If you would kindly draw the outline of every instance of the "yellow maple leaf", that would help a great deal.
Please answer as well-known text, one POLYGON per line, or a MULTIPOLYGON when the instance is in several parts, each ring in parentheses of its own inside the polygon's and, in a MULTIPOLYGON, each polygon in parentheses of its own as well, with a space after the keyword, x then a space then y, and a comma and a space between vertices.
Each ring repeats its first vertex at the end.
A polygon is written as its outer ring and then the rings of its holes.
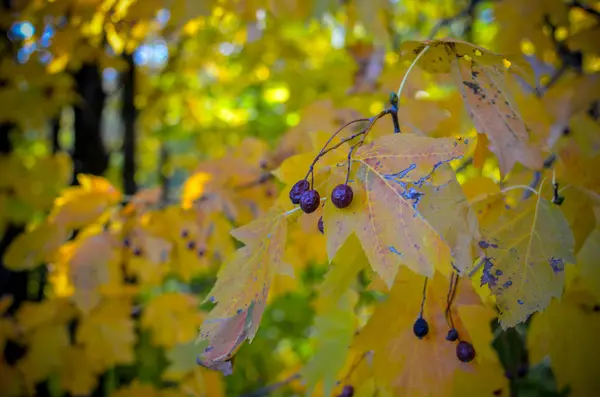
POLYGON ((220 269, 217 281, 209 295, 209 300, 217 303, 202 324, 199 339, 209 341, 209 345, 200 357, 204 365, 216 368, 228 362, 246 339, 252 340, 259 326, 274 275, 278 273, 291 274, 290 270, 282 261, 286 238, 286 215, 276 206, 266 215, 242 227, 232 231, 232 235, 246 245, 236 251, 231 260, 220 269))
POLYGON ((153 299, 145 305, 142 313, 141 324, 143 328, 151 331, 151 337, 154 344, 168 348, 171 348, 178 344, 185 343, 193 340, 202 321, 202 316, 198 309, 198 300, 192 295, 176 292, 163 294, 153 299), (177 326, 166 326, 165 319, 170 319, 169 321, 177 326))
POLYGON ((30 390, 34 390, 36 384, 44 380, 59 369, 62 363, 61 357, 63 350, 69 346, 69 337, 66 325, 59 324, 59 325, 49 324, 36 329, 26 336, 27 352, 25 356, 18 362, 17 366, 24 375, 25 381, 27 386, 30 390))
POLYGON ((161 397, 161 392, 152 385, 148 384, 141 383, 137 378, 133 382, 126 386, 123 386, 113 392, 112 395, 114 397, 161 397))
POLYGON ((81 174, 77 176, 81 186, 71 187, 64 190, 62 195, 56 199, 54 207, 50 215, 50 219, 56 223, 66 228, 79 228, 88 225, 96 220, 107 211, 109 207, 118 203, 121 199, 121 195, 105 178, 81 174))
POLYGON ((24 301, 21 305, 15 316, 16 321, 19 327, 19 330, 25 333, 31 332, 38 328, 52 324, 65 324, 77 315, 77 311, 67 299, 56 298, 37 302, 24 301))
POLYGON ((44 260, 49 259, 56 249, 66 240, 68 230, 55 223, 46 222, 26 232, 19 235, 13 241, 5 253, 4 262, 6 267, 11 270, 16 271, 30 270, 42 264, 44 260))
POLYGON ((74 346, 69 346, 66 350, 62 352, 62 362, 59 373, 60 386, 62 390, 77 395, 86 395, 90 393, 98 383, 98 377, 102 368, 98 368, 98 364, 91 360, 82 347, 74 346))
MULTIPOLYGON (((447 227, 439 221, 440 232, 420 211, 419 202, 427 189, 442 191, 450 172, 442 166, 463 155, 466 145, 453 139, 421 137, 413 134, 395 134, 381 137, 357 150, 354 159, 360 166, 353 178, 354 199, 349 207, 341 210, 326 202, 324 208, 324 225, 330 259, 352 231, 358 236, 373 268, 390 288, 393 283, 398 267, 403 264, 424 275, 432 275, 436 267, 446 272, 450 272, 452 259, 450 248, 440 234, 447 227)), ((344 182, 339 172, 332 174, 330 186, 344 182)), ((434 197, 426 212, 431 211, 433 217, 439 216, 433 206, 434 197)), ((472 225, 465 224, 462 231, 472 230, 472 225)), ((449 236, 457 243, 462 243, 457 236, 449 236)), ((461 263, 456 266, 468 267, 470 263, 461 263)), ((461 193, 459 188, 455 193, 461 193)))
POLYGON ((550 354, 553 372, 557 382, 557 387, 560 391, 565 387, 570 386, 570 396, 581 397, 594 395, 600 387, 600 380, 594 366, 600 353, 600 346, 597 342, 597 336, 600 331, 600 319, 595 311, 586 308, 585 304, 592 297, 588 294, 578 297, 579 291, 566 292, 561 301, 553 300, 545 311, 537 314, 533 317, 527 335, 527 345, 532 363, 538 363, 550 354))
POLYGON ((134 325, 131 315, 132 308, 130 303, 121 299, 106 299, 88 315, 82 318, 76 333, 76 339, 78 343, 82 344, 89 359, 94 362, 98 363, 98 367, 103 370, 119 364, 130 364, 135 360, 134 349, 134 344, 136 340, 134 325))

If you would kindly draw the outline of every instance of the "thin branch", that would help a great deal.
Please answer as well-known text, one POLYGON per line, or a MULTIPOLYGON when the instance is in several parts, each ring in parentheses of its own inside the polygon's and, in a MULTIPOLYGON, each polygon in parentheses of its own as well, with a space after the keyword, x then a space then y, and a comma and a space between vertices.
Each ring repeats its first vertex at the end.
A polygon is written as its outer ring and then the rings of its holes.
POLYGON ((600 18, 600 11, 599 11, 588 5, 584 4, 579 1, 571 1, 569 5, 570 7, 579 9, 584 11, 596 17, 600 18))
POLYGON ((472 18, 474 14, 475 8, 481 0, 470 0, 466 7, 464 8, 455 15, 451 17, 440 19, 431 31, 428 37, 429 40, 433 40, 439 31, 443 28, 450 25, 458 20, 463 18, 468 17, 472 18))

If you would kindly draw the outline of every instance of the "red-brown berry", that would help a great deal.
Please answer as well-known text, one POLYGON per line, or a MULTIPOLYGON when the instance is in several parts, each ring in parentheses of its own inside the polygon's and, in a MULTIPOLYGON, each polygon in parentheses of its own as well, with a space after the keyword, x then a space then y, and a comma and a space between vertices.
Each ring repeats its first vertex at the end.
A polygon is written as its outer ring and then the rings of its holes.
POLYGON ((467 363, 473 360, 475 356, 475 350, 473 346, 473 345, 468 342, 464 341, 462 341, 457 344, 456 350, 457 358, 461 361, 467 363))
POLYGON ((323 233, 324 235, 324 228, 323 217, 321 216, 318 221, 318 229, 322 235, 323 233))
POLYGON ((349 185, 345 184, 340 184, 334 188, 331 194, 331 200, 336 207, 342 209, 348 207, 351 203, 353 199, 353 190, 349 185))
POLYGON ((295 183, 293 187, 291 189, 289 193, 289 197, 293 204, 298 204, 300 203, 302 194, 309 190, 310 186, 309 182, 308 181, 303 179, 295 183))
POLYGON ((303 211, 308 214, 313 212, 317 210, 319 206, 320 202, 320 197, 319 193, 315 190, 306 190, 302 195, 300 201, 300 206, 303 211))

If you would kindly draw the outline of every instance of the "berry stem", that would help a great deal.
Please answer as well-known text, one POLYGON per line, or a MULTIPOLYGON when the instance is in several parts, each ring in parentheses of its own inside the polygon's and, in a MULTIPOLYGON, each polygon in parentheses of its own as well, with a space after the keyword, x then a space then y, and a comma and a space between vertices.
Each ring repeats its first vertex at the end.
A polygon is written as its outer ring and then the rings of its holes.
POLYGON ((420 309, 419 318, 421 318, 423 317, 424 307, 426 300, 426 294, 428 279, 428 277, 426 277, 424 283, 422 295, 422 300, 420 309))
MULTIPOLYGON (((355 149, 360 145, 357 143, 351 147, 348 153, 347 162, 348 160, 347 172, 345 184, 348 184, 350 176, 352 160, 352 154, 355 149)), ((362 140, 361 142, 358 143, 362 143, 362 140)))
MULTIPOLYGON (((455 271, 451 275, 450 283, 447 298, 446 316, 446 320, 450 328, 455 328, 454 324, 451 310, 451 306, 456 294, 457 287, 459 276, 455 271)), ((460 337, 459 340, 460 342, 460 337)))
POLYGON ((363 136, 359 144, 359 146, 363 144, 367 134, 369 133, 377 121, 387 115, 395 113, 393 108, 386 108, 374 116, 368 119, 363 118, 354 120, 345 124, 345 125, 341 127, 331 136, 312 162, 306 175, 305 179, 314 172, 314 167, 319 160, 328 153, 338 148, 344 144, 360 136, 363 136), (342 139, 336 144, 328 148, 327 147, 331 142, 335 136, 345 128, 350 125, 357 122, 363 122, 365 121, 369 121, 369 123, 365 128, 349 137, 342 139))

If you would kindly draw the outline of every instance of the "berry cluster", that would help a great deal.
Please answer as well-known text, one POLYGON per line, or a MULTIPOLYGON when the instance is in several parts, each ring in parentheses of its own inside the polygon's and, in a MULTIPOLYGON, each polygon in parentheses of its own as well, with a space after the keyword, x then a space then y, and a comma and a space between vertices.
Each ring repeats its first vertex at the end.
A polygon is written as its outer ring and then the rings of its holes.
MULTIPOLYGON (((352 155, 355 149, 363 144, 368 134, 376 122, 385 116, 390 115, 394 124, 394 133, 400 133, 398 118, 398 96, 392 92, 389 99, 391 106, 383 110, 376 115, 370 118, 362 118, 353 120, 345 124, 336 131, 328 140, 313 160, 305 177, 305 178, 295 183, 289 192, 289 197, 292 203, 296 205, 300 205, 301 210, 308 214, 315 212, 320 205, 321 197, 319 193, 314 187, 314 168, 316 164, 322 157, 346 143, 350 143, 358 138, 351 146, 348 153, 347 172, 345 183, 337 185, 331 192, 330 200, 337 208, 342 209, 347 208, 352 202, 354 194, 352 188, 348 185, 351 170, 352 160, 352 155), (343 139, 329 147, 335 137, 343 130, 351 125, 363 122, 369 123, 359 131, 343 139), (312 182, 307 181, 310 175, 312 182)), ((322 217, 319 219, 318 228, 321 233, 324 233, 322 217)))
MULTIPOLYGON (((289 198, 293 204, 299 204, 303 212, 309 214, 317 210, 320 204, 321 198, 319 193, 316 189, 311 189, 310 183, 305 179, 302 179, 294 184, 289 193, 289 198)), ((347 208, 352 203, 353 197, 353 189, 347 184, 339 184, 331 191, 331 202, 339 209, 347 208)), ((323 235, 324 231, 323 218, 320 216, 318 223, 318 229, 323 235)))
MULTIPOLYGON (((467 363, 471 361, 475 358, 475 350, 472 344, 468 342, 460 340, 457 329, 453 328, 448 331, 446 338, 446 340, 453 342, 459 340, 459 343, 457 344, 456 351, 457 358, 462 362, 467 363)), ((413 332, 416 337, 420 339, 424 338, 429 332, 429 327, 427 322, 423 317, 418 317, 413 326, 413 332)))
MULTIPOLYGON (((451 305, 455 295, 459 277, 457 273, 453 273, 451 277, 449 290, 447 298, 446 319, 450 328, 445 339, 451 342, 459 341, 456 347, 456 357, 462 362, 467 363, 471 361, 475 358, 475 350, 472 344, 468 342, 460 340, 457 328, 455 328, 451 310, 451 305)), ((422 339, 429 333, 429 327, 427 322, 423 317, 423 313, 426 297, 428 279, 426 277, 423 289, 423 296, 421 304, 421 310, 418 317, 413 326, 413 333, 417 338, 422 339)))
MULTIPOLYGON (((302 211, 308 214, 314 212, 318 208, 320 201, 320 195, 318 191, 310 188, 309 182, 305 179, 303 179, 294 184, 289 193, 290 200, 294 204, 300 204, 302 211)), ((353 189, 347 184, 338 184, 332 191, 331 196, 331 200, 336 207, 340 209, 348 207, 351 203, 353 199, 353 189)))

